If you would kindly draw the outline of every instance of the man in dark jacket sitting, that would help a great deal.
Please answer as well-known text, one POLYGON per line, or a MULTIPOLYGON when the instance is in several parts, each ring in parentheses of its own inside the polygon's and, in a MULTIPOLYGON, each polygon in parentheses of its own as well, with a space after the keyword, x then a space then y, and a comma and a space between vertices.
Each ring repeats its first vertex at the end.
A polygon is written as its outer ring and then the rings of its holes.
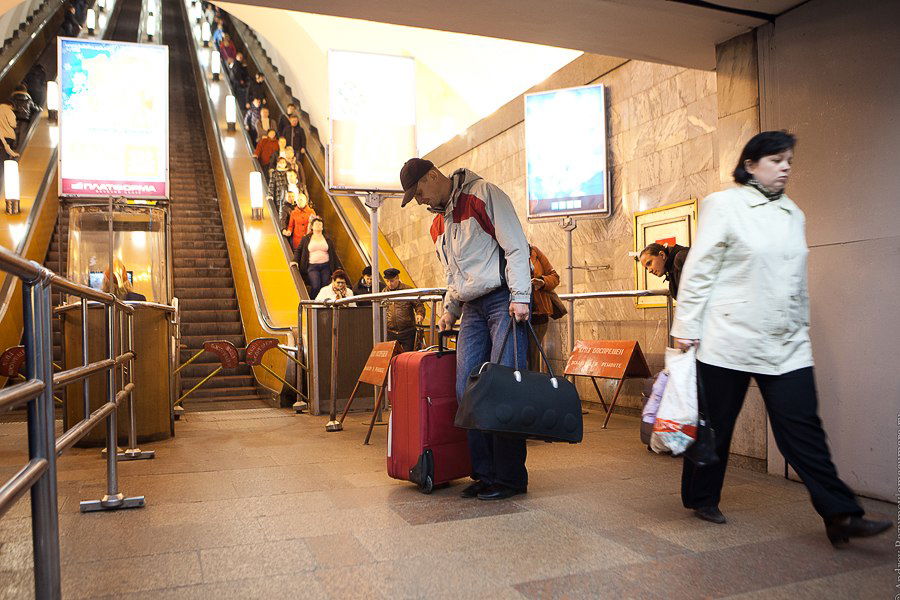
POLYGON ((682 270, 689 251, 689 247, 684 247, 676 244, 671 247, 657 243, 651 243, 642 250, 637 259, 644 268, 653 275, 665 278, 668 283, 669 291, 672 298, 676 300, 682 270))
MULTIPOLYGON (((386 305, 386 326, 387 332, 386 341, 399 340, 403 352, 410 352, 415 350, 416 330, 416 325, 420 324, 424 318, 426 313, 424 305, 421 301, 388 301, 386 305)), ((393 291, 412 288, 400 281, 400 271, 395 268, 388 268, 383 272, 386 283, 386 291, 393 291)))

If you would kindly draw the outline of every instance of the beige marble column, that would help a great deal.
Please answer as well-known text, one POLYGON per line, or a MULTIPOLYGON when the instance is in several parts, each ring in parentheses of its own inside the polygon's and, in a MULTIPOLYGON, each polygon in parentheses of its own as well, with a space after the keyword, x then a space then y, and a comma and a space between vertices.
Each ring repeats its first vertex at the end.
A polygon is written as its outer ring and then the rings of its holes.
POLYGON ((755 32, 749 32, 716 46, 717 67, 716 72, 718 111, 718 146, 719 181, 724 184, 732 182, 731 175, 744 144, 754 135, 760 131, 759 106, 759 81, 756 36, 755 32))

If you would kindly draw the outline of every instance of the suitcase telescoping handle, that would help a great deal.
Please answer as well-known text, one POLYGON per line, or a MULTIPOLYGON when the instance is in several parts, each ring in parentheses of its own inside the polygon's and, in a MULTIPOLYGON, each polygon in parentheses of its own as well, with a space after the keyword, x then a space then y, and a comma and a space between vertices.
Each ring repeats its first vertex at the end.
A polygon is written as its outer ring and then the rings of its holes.
POLYGON ((445 344, 445 340, 450 337, 458 335, 458 331, 452 330, 447 330, 443 331, 440 331, 438 335, 438 354, 441 354, 447 351, 445 344))
POLYGON ((450 351, 445 345, 445 338, 458 335, 458 330, 447 330, 438 332, 438 344, 430 346, 420 351, 427 352, 437 349, 437 354, 440 355, 450 351))

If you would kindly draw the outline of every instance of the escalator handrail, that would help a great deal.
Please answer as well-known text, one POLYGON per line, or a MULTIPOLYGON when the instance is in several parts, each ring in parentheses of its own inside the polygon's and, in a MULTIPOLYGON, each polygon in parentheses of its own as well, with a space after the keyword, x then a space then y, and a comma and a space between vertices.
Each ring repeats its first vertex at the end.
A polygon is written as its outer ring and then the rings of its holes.
MULTIPOLYGON (((280 216, 277 212, 274 200, 269 203, 269 211, 270 219, 279 235, 280 245, 290 265, 291 275, 300 296, 302 297, 306 288, 299 271, 299 267, 295 267, 293 258, 294 254, 293 249, 288 246, 288 241, 281 233, 281 225, 280 216)), ((251 155, 251 161, 258 172, 265 174, 262 166, 257 157, 252 155, 255 150, 251 144, 245 129, 241 126, 242 137, 251 155)), ((220 75, 220 83, 224 83, 233 96, 234 92, 229 77, 224 75, 220 75)), ((217 51, 214 46, 211 46, 211 51, 217 51)))
MULTIPOLYGON (((189 48, 193 58, 191 62, 197 82, 197 87, 202 88, 203 97, 206 101, 205 107, 209 114, 206 124, 213 127, 218 131, 213 135, 218 151, 218 160, 226 176, 225 180, 228 191, 228 198, 235 213, 241 242, 240 247, 242 258, 250 274, 252 282, 250 289, 257 312, 261 318, 264 329, 269 333, 278 334, 290 333, 292 328, 288 326, 278 326, 273 324, 267 308, 261 301, 258 289, 260 285, 257 269, 251 255, 248 251, 247 242, 243 235, 244 225, 236 192, 230 170, 224 159, 225 153, 216 119, 212 118, 215 113, 205 78, 205 71, 201 66, 190 26, 186 8, 183 2, 179 2, 184 17, 185 33, 189 48)), ((211 152, 209 160, 213 160, 211 152)), ((201 111, 203 106, 201 99, 201 111)))
MULTIPOLYGON (((355 234, 343 207, 335 194, 332 194, 318 165, 307 152, 300 156, 301 161, 305 157, 322 188, 332 204, 346 231, 351 234, 350 237, 361 257, 370 262, 371 258, 355 234)), ((255 56, 250 53, 249 47, 245 41, 239 27, 235 23, 234 17, 226 12, 226 14, 232 25, 232 32, 239 37, 245 51, 246 58, 253 61, 257 72, 262 72, 255 56)), ((271 92, 269 94, 282 116, 287 114, 286 108, 274 92, 270 78, 265 78, 265 87, 271 92)), ((360 211, 367 222, 369 218, 367 211, 360 211)), ((307 139, 312 140, 312 132, 307 130, 307 139)), ((323 152, 327 158, 327 152, 323 152)))
MULTIPOLYGON (((26 233, 13 251, 20 255, 27 247, 36 232, 35 220, 41 211, 51 184, 51 179, 57 179, 59 143, 57 143, 52 152, 39 187, 32 204, 25 226, 26 233)), ((0 287, 0 316, 4 315, 8 307, 15 280, 11 277, 5 277, 0 287)), ((24 152, 39 123, 44 117, 43 113, 44 107, 40 107, 42 111, 32 119, 22 142, 20 152, 24 152)), ((1 72, 0 81, 21 54, 18 53, 15 60, 11 61, 1 72)), ((102 37, 106 37, 112 17, 107 21, 107 28, 103 30, 102 37)), ((119 10, 119 1, 114 8, 114 12, 119 10)), ((53 13, 41 24, 44 26, 53 13)), ((38 37, 34 36, 31 41, 38 37)))
MULTIPOLYGON (((33 28, 27 39, 8 62, 0 71, 0 82, 4 79, 12 68, 31 45, 38 37, 37 33, 41 31, 56 14, 58 10, 64 7, 65 3, 60 0, 48 0, 48 2, 55 2, 57 6, 56 10, 50 10, 43 20, 33 28)), ((38 10, 43 10, 47 3, 43 3, 38 10)))

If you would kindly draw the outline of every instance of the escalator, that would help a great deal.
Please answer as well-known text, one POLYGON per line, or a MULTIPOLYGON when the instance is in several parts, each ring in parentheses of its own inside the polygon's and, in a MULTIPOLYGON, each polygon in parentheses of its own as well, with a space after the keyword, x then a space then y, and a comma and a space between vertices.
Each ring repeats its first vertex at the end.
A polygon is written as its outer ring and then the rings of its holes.
MULTIPOLYGON (((203 342, 210 340, 228 340, 241 350, 246 344, 212 168, 209 150, 206 144, 192 67, 192 49, 186 36, 183 10, 176 1, 167 1, 163 7, 163 34, 169 49, 170 64, 169 83, 170 212, 172 227, 172 258, 174 262, 174 295, 179 299, 182 343, 180 362, 185 362, 201 349, 203 342)), ((258 388, 251 367, 242 364, 225 375, 217 375, 183 402, 185 410, 218 410, 272 406, 271 392, 258 388)), ((190 389, 219 365, 207 352, 181 371, 181 394, 190 389)))
MULTIPOLYGON (((107 40, 133 42, 137 41, 140 24, 140 17, 142 4, 142 0, 119 0, 116 4, 103 38, 107 40)), ((67 277, 69 218, 67 207, 61 202, 44 265, 63 277, 67 277)), ((37 62, 43 65, 49 80, 56 78, 58 66, 57 44, 49 44, 37 62)), ((53 360, 58 365, 63 365, 62 332, 62 324, 60 319, 53 319, 53 360)), ((59 306, 65 303, 64 293, 54 289, 52 293, 52 306, 59 306)))
MULTIPOLYGON (((272 118, 277 119, 284 111, 287 104, 292 102, 299 107, 301 124, 307 132, 308 153, 303 163, 312 204, 324 219, 329 232, 334 239, 345 268, 355 281, 359 276, 363 267, 370 263, 371 252, 370 219, 369 212, 357 196, 334 196, 329 193, 325 179, 325 149, 318 132, 310 123, 309 115, 305 113, 271 60, 253 30, 234 16, 224 13, 226 28, 238 48, 251 64, 251 70, 265 74, 270 99, 269 106, 272 118)), ((379 233, 378 249, 380 270, 390 267, 400 269, 402 280, 409 284, 415 284, 384 235, 379 233)))

